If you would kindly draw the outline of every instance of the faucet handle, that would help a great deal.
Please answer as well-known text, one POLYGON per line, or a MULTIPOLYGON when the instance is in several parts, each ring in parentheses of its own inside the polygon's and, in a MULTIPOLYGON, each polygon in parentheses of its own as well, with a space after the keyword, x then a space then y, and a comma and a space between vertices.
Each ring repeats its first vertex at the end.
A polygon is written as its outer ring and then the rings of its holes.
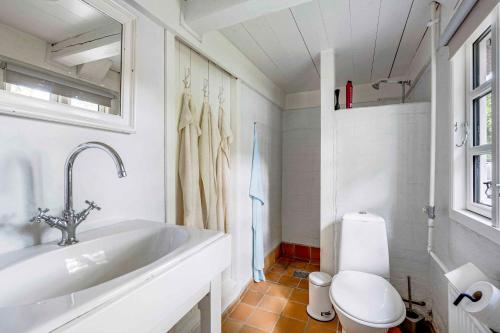
POLYGON ((94 209, 98 210, 99 211, 101 210, 101 206, 100 208, 97 204, 96 205, 94 201, 90 201, 86 200, 85 203, 89 205, 89 208, 93 210, 94 209))
POLYGON ((30 222, 35 223, 41 223, 44 217, 46 217, 46 213, 50 210, 48 209, 44 209, 38 208, 38 214, 33 217, 30 221, 30 222))

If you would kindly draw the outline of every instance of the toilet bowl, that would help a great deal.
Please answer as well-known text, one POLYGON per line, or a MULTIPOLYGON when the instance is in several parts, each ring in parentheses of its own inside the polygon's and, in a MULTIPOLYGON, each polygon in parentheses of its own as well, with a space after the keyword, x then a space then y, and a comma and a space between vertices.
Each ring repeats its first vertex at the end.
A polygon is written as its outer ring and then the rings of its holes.
POLYGON ((342 218, 339 251, 339 272, 333 277, 329 293, 331 301, 342 325, 344 333, 384 333, 403 322, 406 314, 406 309, 401 297, 392 285, 388 282, 389 274, 389 256, 385 222, 381 217, 371 214, 362 212, 347 214, 342 218))

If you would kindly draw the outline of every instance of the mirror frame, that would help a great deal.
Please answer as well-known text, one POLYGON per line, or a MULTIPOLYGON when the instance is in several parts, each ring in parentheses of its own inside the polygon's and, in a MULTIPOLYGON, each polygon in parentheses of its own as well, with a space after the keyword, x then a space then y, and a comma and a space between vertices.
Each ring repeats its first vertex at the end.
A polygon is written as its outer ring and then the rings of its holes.
POLYGON ((0 115, 6 115, 22 117, 67 124, 125 133, 135 133, 134 91, 135 83, 135 51, 136 23, 137 17, 121 3, 115 0, 81 0, 122 24, 122 56, 120 101, 121 105, 121 115, 114 115, 90 111, 68 105, 45 101, 0 90, 0 115))

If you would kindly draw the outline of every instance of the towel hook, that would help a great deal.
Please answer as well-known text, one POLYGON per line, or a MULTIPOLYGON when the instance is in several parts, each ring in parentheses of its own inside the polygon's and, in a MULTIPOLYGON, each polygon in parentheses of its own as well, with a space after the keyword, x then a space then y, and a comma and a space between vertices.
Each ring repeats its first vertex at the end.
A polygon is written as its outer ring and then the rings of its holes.
POLYGON ((191 79, 190 81, 191 73, 191 68, 187 67, 185 69, 185 74, 183 82, 186 89, 189 88, 190 88, 191 84, 191 79))
POLYGON ((464 146, 468 139, 469 135, 469 126, 467 121, 459 126, 458 122, 455 122, 454 127, 454 132, 457 133, 459 129, 459 127, 462 127, 463 125, 464 131, 464 135, 462 140, 460 144, 455 144, 456 147, 460 147, 464 146))
POLYGON ((203 86, 204 97, 208 98, 209 96, 209 83, 208 79, 204 79, 204 88, 203 86))

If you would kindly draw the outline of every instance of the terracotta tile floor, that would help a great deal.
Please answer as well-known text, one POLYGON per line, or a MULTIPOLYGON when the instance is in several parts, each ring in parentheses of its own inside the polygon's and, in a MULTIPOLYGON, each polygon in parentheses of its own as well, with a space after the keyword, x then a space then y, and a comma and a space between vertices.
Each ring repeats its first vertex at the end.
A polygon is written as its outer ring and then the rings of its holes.
MULTIPOLYGON (((319 261, 306 262, 281 257, 266 273, 267 282, 252 283, 243 294, 239 301, 230 309, 223 319, 222 328, 222 333, 340 333, 342 329, 337 317, 329 322, 320 322, 309 317, 306 312, 306 307, 308 303, 308 279, 297 278, 293 277, 294 271, 299 270, 311 272, 319 270, 319 261)), ((401 333, 400 328, 391 328, 388 333, 401 333)))
POLYGON ((267 282, 251 284, 244 293, 238 303, 234 305, 223 320, 222 329, 223 333, 315 333, 323 332, 328 333, 341 332, 341 326, 336 317, 333 321, 325 323, 317 321, 309 317, 306 312, 306 306, 308 302, 308 280, 293 277, 293 273, 296 269, 310 272, 319 270, 319 263, 299 261, 284 258, 280 258, 266 273, 267 282))

